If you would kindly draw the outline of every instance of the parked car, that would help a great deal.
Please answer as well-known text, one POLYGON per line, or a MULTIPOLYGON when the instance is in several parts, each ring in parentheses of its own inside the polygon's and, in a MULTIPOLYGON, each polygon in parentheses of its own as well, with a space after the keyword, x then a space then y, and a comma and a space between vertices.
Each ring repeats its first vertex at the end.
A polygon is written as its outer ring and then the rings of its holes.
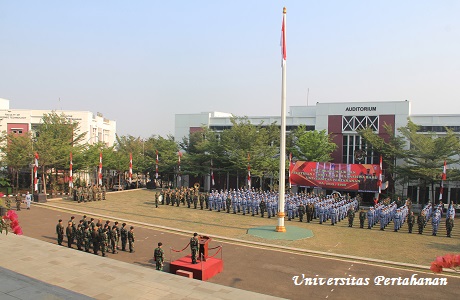
POLYGON ((125 189, 125 185, 123 184, 115 184, 112 186, 112 190, 114 191, 123 190, 125 189))

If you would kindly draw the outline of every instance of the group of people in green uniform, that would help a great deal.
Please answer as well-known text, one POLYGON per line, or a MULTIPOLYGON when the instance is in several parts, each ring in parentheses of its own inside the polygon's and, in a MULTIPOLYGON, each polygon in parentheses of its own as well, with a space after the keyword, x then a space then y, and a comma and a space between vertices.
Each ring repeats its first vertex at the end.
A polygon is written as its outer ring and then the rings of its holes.
POLYGON ((93 253, 98 256, 99 250, 104 257, 110 251, 114 254, 116 254, 120 248, 119 243, 121 239, 121 250, 124 251, 134 252, 134 244, 135 240, 134 229, 132 225, 128 230, 125 223, 121 224, 121 228, 118 226, 119 222, 115 222, 111 227, 111 221, 107 220, 104 225, 101 220, 96 220, 93 218, 87 219, 86 215, 76 224, 74 215, 72 216, 65 227, 61 218, 56 226, 57 241, 58 245, 62 245, 65 233, 67 240, 67 245, 70 249, 74 243, 75 243, 78 250, 88 252, 92 249, 93 253))
POLYGON ((90 185, 92 186, 80 187, 74 189, 73 194, 73 200, 79 202, 77 203, 84 202, 88 202, 95 201, 106 200, 106 195, 107 189, 105 185, 90 185))

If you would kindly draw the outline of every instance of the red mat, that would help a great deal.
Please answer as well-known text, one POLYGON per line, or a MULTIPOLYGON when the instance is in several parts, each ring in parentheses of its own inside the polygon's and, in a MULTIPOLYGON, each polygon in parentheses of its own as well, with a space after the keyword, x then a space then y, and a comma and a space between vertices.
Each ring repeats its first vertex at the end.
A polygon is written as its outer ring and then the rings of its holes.
POLYGON ((170 263, 170 272, 175 274, 177 270, 183 270, 188 271, 193 273, 193 278, 205 281, 211 278, 219 273, 223 271, 223 262, 221 259, 213 258, 207 258, 206 262, 197 261, 197 264, 191 264, 191 255, 187 255, 170 263))

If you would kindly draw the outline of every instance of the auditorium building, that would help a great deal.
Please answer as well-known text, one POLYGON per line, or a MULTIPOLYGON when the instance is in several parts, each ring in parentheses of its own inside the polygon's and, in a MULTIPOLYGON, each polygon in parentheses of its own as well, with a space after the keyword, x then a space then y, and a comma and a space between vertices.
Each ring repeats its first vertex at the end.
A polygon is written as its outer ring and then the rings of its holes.
MULTIPOLYGON (((411 101, 405 101, 357 102, 329 103, 317 103, 313 106, 293 106, 289 107, 286 119, 286 127, 287 133, 303 124, 309 130, 325 130, 333 136, 333 141, 338 145, 337 149, 333 154, 333 163, 354 164, 379 164, 379 155, 369 150, 362 138, 358 135, 357 131, 366 127, 371 128, 385 139, 389 138, 384 128, 384 123, 396 128, 406 126, 409 119, 420 126, 420 132, 433 132, 444 135, 447 127, 460 134, 460 115, 456 114, 430 115, 419 115, 411 113, 411 101), (363 149, 367 150, 363 156, 363 149)), ((221 131, 231 127, 231 113, 213 112, 204 112, 193 114, 175 114, 175 139, 179 140, 200 129, 204 126, 217 131, 221 131)), ((460 194, 460 182, 446 182, 448 188, 444 187, 443 199, 452 199, 457 204, 457 199, 460 194)), ((409 185, 397 187, 402 197, 410 196, 414 202, 418 201, 420 191, 418 186, 409 184, 409 185)), ((275 123, 281 125, 281 118, 277 116, 258 116, 254 117, 248 116, 249 121, 254 125, 275 123)), ((436 192, 439 193, 439 186, 436 192)))

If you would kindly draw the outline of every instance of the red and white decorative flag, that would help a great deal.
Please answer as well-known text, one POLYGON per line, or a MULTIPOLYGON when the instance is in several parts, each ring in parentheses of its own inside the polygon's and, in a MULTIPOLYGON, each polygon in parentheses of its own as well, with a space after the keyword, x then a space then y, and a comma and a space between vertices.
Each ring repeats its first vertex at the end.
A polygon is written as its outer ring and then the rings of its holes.
POLYGON ((250 155, 248 151, 248 176, 247 181, 248 179, 248 186, 250 190, 251 188, 251 180, 250 165, 250 155))
POLYGON ((158 150, 156 150, 156 171, 155 178, 158 179, 158 167, 159 161, 158 150))
POLYGON ((289 179, 288 177, 289 181, 289 187, 292 188, 291 179, 291 173, 293 168, 292 159, 292 153, 290 153, 289 156, 289 179))
POLYGON ((179 150, 178 152, 178 179, 180 183, 181 179, 181 171, 180 166, 182 153, 179 150))
POLYGON ((441 182, 439 198, 440 202, 443 198, 443 193, 444 185, 444 181, 445 181, 447 177, 446 176, 447 167, 446 165, 446 161, 444 161, 443 172, 441 176, 441 182))
POLYGON ((99 166, 98 175, 98 184, 101 185, 102 185, 102 152, 100 152, 99 166))
POLYGON ((70 152, 70 156, 69 173, 69 188, 73 189, 73 161, 72 152, 70 152))
POLYGON ((284 67, 286 62, 286 54, 287 56, 286 47, 286 9, 284 6, 283 11, 282 29, 281 38, 281 45, 282 63, 282 67, 284 67))
POLYGON ((34 169, 34 191, 38 191, 38 169, 39 165, 38 162, 39 156, 37 152, 35 152, 35 156, 34 169))
POLYGON ((129 169, 129 182, 131 185, 132 181, 132 153, 130 153, 129 169))
POLYGON ((213 171, 213 163, 211 158, 211 174, 212 186, 216 185, 215 184, 214 176, 213 171))
POLYGON ((382 155, 380 155, 380 166, 379 177, 378 181, 379 193, 380 195, 382 188, 382 182, 383 178, 382 175, 383 170, 382 163, 382 155))

